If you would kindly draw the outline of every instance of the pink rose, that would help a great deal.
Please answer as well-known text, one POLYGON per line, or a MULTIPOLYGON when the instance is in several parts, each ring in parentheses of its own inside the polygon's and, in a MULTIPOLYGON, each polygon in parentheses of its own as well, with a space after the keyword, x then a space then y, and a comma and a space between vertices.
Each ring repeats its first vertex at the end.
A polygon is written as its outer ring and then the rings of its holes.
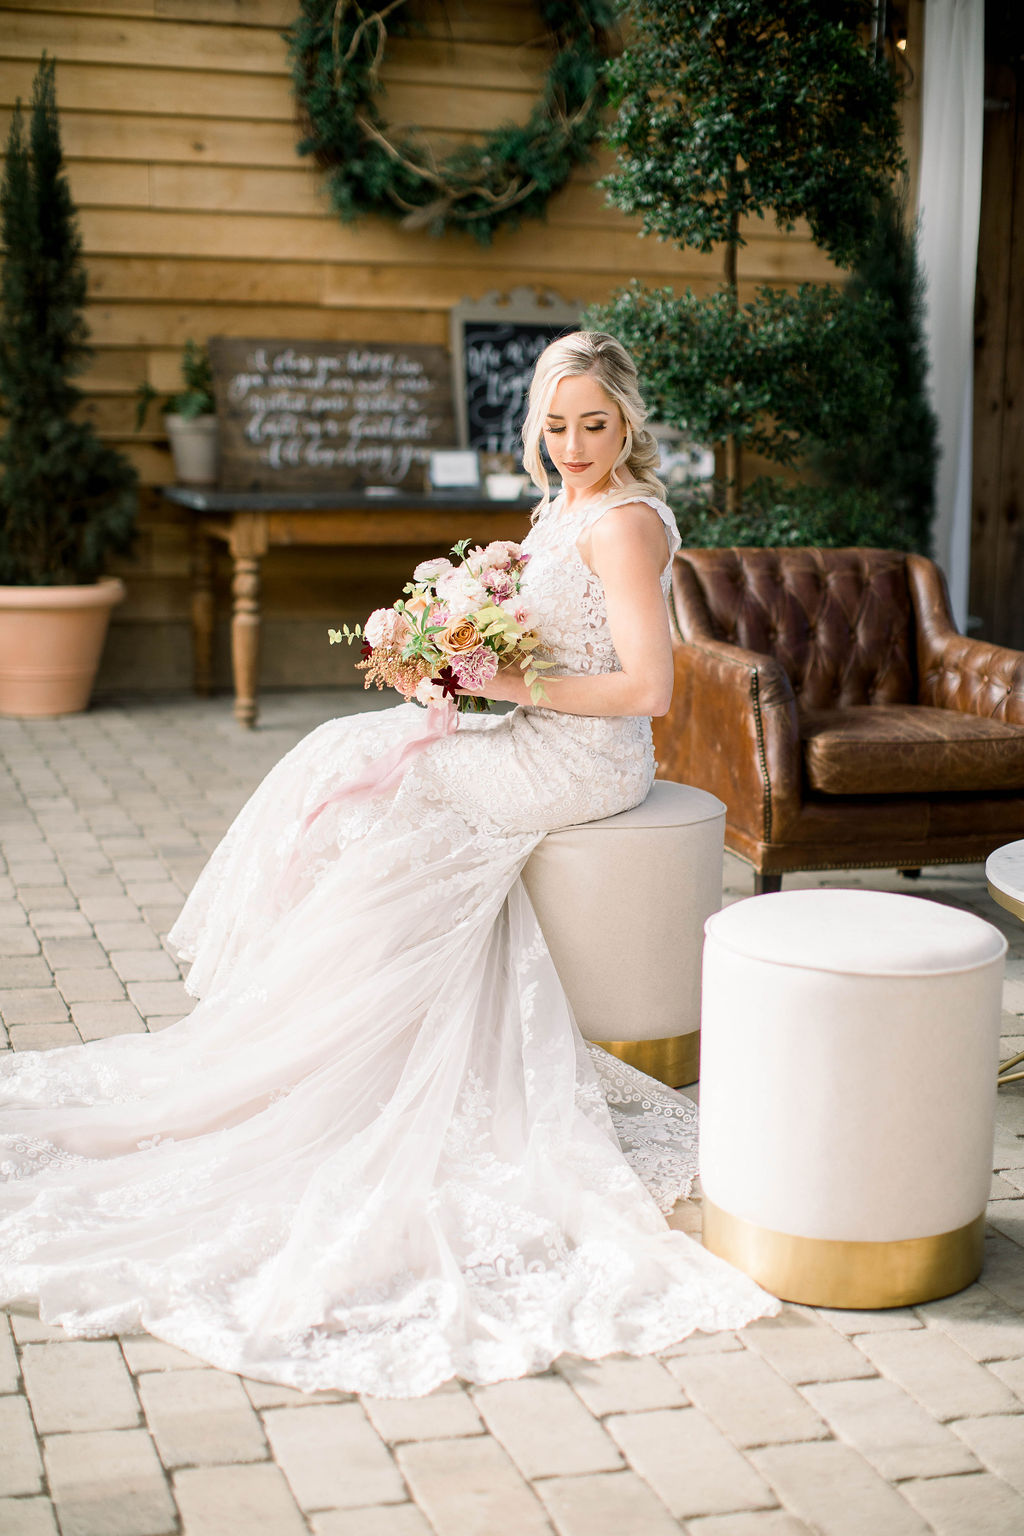
POLYGON ((488 544, 481 552, 484 566, 506 569, 515 561, 521 558, 520 546, 512 541, 496 540, 488 544))
POLYGON ((484 686, 494 677, 498 669, 498 659, 494 652, 482 644, 477 649, 452 656, 451 663, 452 672, 458 686, 466 690, 484 686))
POLYGON ((364 626, 364 635, 367 642, 374 647, 384 644, 403 643, 408 633, 408 626, 404 618, 393 609, 378 609, 371 613, 364 626))

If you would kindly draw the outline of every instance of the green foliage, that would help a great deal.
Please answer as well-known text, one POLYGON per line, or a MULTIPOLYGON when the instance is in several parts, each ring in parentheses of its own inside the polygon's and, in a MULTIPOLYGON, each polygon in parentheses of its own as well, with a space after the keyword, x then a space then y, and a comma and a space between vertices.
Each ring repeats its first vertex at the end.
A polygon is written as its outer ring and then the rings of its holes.
POLYGON ((860 432, 862 423, 892 392, 895 366, 887 352, 864 344, 885 327, 885 302, 866 292, 855 306, 837 288, 802 284, 795 293, 761 286, 750 303, 737 306, 726 287, 700 299, 689 289, 677 296, 671 288, 646 290, 636 281, 605 306, 589 311, 583 323, 619 336, 635 358, 654 419, 684 429, 697 441, 719 443, 730 434, 747 448, 786 466, 808 453, 810 439, 833 443, 860 432))
POLYGON ((607 182, 613 203, 628 213, 642 215, 644 232, 707 252, 719 242, 743 245, 739 219, 772 215, 780 229, 791 230, 798 218, 807 219, 814 240, 842 266, 855 260, 872 222, 874 200, 902 166, 894 79, 873 61, 858 30, 872 19, 869 0, 620 0, 631 27, 629 47, 608 68, 611 99, 619 111, 608 140, 619 152, 619 169, 607 182))
MULTIPOLYGON (((182 357, 181 368, 184 389, 166 399, 162 408, 163 413, 177 414, 187 420, 194 420, 202 415, 215 413, 216 408, 213 390, 212 369, 207 349, 190 338, 185 343, 182 357)), ((141 430, 151 405, 158 399, 159 393, 146 381, 136 390, 136 408, 135 431, 141 430)))
POLYGON ((74 208, 64 171, 56 106, 54 62, 44 56, 35 79, 27 143, 20 100, 16 105, 7 144, 7 158, 0 196, 4 261, 0 289, 0 387, 7 430, 0 442, 0 584, 44 585, 94 582, 109 552, 129 549, 136 512, 136 473, 124 456, 100 442, 90 425, 74 416, 82 395, 73 380, 89 359, 83 311, 87 281, 74 208))
POLYGON ((586 325, 611 331, 635 354, 654 416, 725 452, 724 510, 688 504, 687 537, 719 542, 925 542, 935 458, 910 450, 913 437, 929 441, 923 385, 924 355, 912 249, 877 214, 891 205, 890 182, 902 166, 896 83, 886 63, 875 60, 866 40, 874 7, 866 0, 620 0, 630 22, 629 47, 608 68, 611 98, 618 111, 608 139, 619 152, 618 170, 604 181, 614 205, 641 217, 643 233, 702 251, 720 250, 724 282, 705 297, 631 286, 585 316, 586 325), (857 268, 849 286, 803 285, 795 292, 763 286, 741 305, 738 266, 750 220, 771 218, 782 231, 805 219, 816 243, 840 266, 857 268), (812 464, 825 484, 793 489, 770 479, 753 485, 740 503, 740 448, 785 465, 812 464), (894 424, 900 422, 908 462, 897 489, 888 475, 894 424))
POLYGON ((811 462, 830 484, 859 486, 883 494, 902 524, 912 531, 914 548, 927 552, 934 507, 938 451, 937 424, 927 390, 928 360, 924 329, 924 279, 918 265, 912 226, 907 218, 906 190, 885 193, 879 202, 872 232, 844 296, 850 310, 858 314, 864 326, 859 352, 891 359, 892 387, 871 399, 850 433, 817 434, 822 441, 811 450, 811 462))
POLYGON ((719 485, 712 496, 678 494, 672 498, 683 545, 687 547, 781 546, 868 547, 911 550, 919 547, 915 527, 904 519, 884 490, 855 485, 787 484, 775 477, 761 476, 745 490, 742 510, 733 514, 722 510, 723 488, 719 485))
POLYGON ((191 339, 186 340, 183 353, 181 368, 185 389, 169 399, 168 409, 190 421, 201 415, 215 413, 215 406, 211 363, 206 348, 191 339))
POLYGON ((314 154, 327 173, 328 193, 335 212, 348 223, 372 212, 392 216, 410 228, 426 228, 436 236, 449 227, 465 228, 486 246, 499 226, 544 216, 548 199, 565 184, 574 167, 591 159, 604 105, 605 30, 614 21, 614 0, 540 0, 540 22, 558 46, 540 100, 525 125, 506 125, 488 134, 481 145, 464 145, 439 162, 417 130, 390 130, 378 103, 384 91, 378 74, 388 36, 408 36, 415 24, 400 13, 404 0, 365 0, 359 6, 339 6, 336 0, 301 0, 301 13, 288 33, 294 88, 306 122, 306 134, 298 146, 300 154, 314 154))

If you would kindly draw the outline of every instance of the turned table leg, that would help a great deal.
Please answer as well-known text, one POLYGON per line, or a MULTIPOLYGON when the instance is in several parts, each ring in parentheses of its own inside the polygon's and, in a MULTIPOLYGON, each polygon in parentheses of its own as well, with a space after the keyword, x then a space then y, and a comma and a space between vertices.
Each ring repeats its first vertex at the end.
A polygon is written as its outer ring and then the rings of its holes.
POLYGON ((232 623, 232 657, 235 697, 234 715, 242 725, 251 728, 256 724, 260 611, 259 599, 260 577, 260 562, 256 556, 236 555, 234 565, 233 588, 234 607, 232 623))
POLYGON ((193 687, 197 695, 210 696, 213 686, 214 598, 213 585, 213 543, 199 523, 193 527, 192 550, 192 587, 191 608, 193 651, 193 687))

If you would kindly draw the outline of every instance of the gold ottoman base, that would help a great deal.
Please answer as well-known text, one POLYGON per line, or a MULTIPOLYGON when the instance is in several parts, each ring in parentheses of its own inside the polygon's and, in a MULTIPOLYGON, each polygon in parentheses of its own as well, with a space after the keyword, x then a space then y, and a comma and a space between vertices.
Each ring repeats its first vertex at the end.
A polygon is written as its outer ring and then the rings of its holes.
POLYGON ((735 1265, 780 1299, 809 1305, 848 1309, 881 1309, 917 1304, 955 1293, 973 1282, 982 1270, 985 1212, 960 1229, 927 1237, 886 1242, 826 1240, 795 1236, 767 1229, 723 1211, 706 1198, 703 1202, 703 1243, 708 1250, 735 1265))
POLYGON ((628 1064, 671 1087, 677 1087, 697 1081, 699 1074, 700 1030, 684 1035, 646 1040, 617 1042, 593 1042, 628 1064))

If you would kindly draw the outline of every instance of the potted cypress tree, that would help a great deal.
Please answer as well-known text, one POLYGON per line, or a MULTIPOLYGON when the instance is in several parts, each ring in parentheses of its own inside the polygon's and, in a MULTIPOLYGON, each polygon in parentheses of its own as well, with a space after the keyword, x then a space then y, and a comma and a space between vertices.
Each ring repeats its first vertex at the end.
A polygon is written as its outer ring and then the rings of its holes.
POLYGON ((75 210, 64 171, 56 104, 54 62, 44 56, 35 80, 27 136, 19 100, 11 125, 0 197, 4 257, 0 291, 0 394, 6 425, 0 444, 0 714, 37 716, 74 712, 86 708, 112 608, 125 595, 122 582, 101 577, 107 555, 130 548, 137 509, 137 474, 124 456, 103 443, 76 412, 83 395, 73 381, 90 357, 83 313, 87 282, 75 210))

